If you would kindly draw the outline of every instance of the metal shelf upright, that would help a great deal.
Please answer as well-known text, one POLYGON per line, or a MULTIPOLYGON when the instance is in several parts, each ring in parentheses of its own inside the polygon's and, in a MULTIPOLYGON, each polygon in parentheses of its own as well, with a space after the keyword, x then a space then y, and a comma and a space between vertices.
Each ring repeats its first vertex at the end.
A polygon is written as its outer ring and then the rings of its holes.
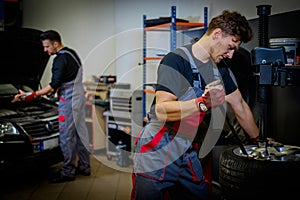
POLYGON ((147 61, 151 60, 155 60, 160 61, 163 57, 164 56, 148 57, 147 56, 147 35, 146 33, 150 31, 169 31, 170 33, 170 51, 173 51, 177 46, 176 35, 177 31, 185 31, 190 30, 194 28, 202 28, 203 26, 204 33, 207 29, 208 8, 204 6, 204 23, 181 22, 176 22, 176 6, 172 6, 171 9, 171 22, 155 25, 151 26, 147 26, 146 23, 147 20, 146 15, 143 15, 143 67, 142 71, 143 91, 144 91, 142 95, 142 115, 145 122, 146 116, 146 96, 147 76, 147 71, 146 67, 147 61))

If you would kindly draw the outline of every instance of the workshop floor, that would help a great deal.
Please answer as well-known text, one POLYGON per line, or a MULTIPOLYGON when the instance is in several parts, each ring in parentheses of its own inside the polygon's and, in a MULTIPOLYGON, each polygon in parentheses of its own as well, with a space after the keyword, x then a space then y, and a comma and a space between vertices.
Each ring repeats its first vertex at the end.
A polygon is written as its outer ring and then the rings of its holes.
POLYGON ((131 179, 131 174, 132 166, 126 167, 119 167, 116 163, 116 159, 108 160, 104 154, 100 154, 91 156, 91 167, 92 171, 91 176, 86 177, 84 176, 77 176, 75 181, 69 182, 52 184, 48 183, 49 173, 60 168, 61 163, 53 166, 49 169, 44 169, 36 170, 33 172, 22 172, 17 175, 7 175, 6 178, 0 180, 0 199, 5 200, 62 200, 129 200, 132 186, 131 179))

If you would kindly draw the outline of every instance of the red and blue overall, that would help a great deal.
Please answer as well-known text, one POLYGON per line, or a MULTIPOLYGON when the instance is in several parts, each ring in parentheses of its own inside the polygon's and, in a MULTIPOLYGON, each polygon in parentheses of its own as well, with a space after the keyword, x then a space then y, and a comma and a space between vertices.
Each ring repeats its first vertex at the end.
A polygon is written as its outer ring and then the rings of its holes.
POLYGON ((85 102, 84 89, 82 81, 82 68, 77 54, 72 50, 66 47, 58 52, 56 57, 54 58, 52 70, 52 80, 50 84, 53 88, 57 88, 57 92, 59 99, 58 111, 59 113, 59 123, 60 145, 64 158, 62 166, 61 173, 64 176, 74 177, 76 169, 75 164, 77 154, 78 156, 78 169, 86 173, 90 172, 89 144, 88 131, 85 122, 85 102))
MULTIPOLYGON (((149 120, 138 136, 136 143, 136 152, 134 156, 133 183, 132 198, 137 200, 142 199, 165 199, 167 197, 173 199, 209 199, 209 193, 208 184, 203 171, 198 155, 199 149, 198 147, 199 143, 194 143, 196 135, 199 131, 199 126, 206 114, 205 112, 198 112, 179 121, 171 122, 163 122, 158 120, 155 114, 155 98, 148 114, 149 120)), ((212 60, 205 64, 194 58, 191 53, 191 45, 187 45, 167 54, 160 63, 157 74, 158 78, 156 91, 161 90, 169 92, 176 95, 180 101, 194 99, 203 95, 205 84, 220 78, 219 72, 212 60)))

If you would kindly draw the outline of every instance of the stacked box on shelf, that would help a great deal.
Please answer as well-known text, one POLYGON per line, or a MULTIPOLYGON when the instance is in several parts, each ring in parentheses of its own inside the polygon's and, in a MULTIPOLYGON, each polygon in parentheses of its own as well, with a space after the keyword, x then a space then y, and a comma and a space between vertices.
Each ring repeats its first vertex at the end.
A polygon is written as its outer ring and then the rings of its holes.
POLYGON ((86 90, 92 98, 94 100, 98 100, 109 101, 109 91, 112 86, 110 85, 112 84, 108 84, 100 82, 85 82, 84 84, 86 88, 86 90))

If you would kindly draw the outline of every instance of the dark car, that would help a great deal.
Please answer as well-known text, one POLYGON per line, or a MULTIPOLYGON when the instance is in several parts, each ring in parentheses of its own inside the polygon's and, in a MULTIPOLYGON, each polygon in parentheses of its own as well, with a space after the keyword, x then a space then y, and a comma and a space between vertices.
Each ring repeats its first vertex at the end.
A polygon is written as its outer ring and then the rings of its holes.
POLYGON ((24 102, 10 103, 17 93, 19 88, 27 92, 34 91, 38 89, 40 85, 40 80, 49 59, 49 55, 44 52, 42 44, 39 38, 41 31, 27 28, 18 28, 11 30, 0 31, 0 124, 0 170, 10 169, 19 166, 28 165, 29 163, 34 165, 41 164, 51 165, 62 161, 62 154, 59 146, 58 117, 57 103, 54 98, 40 97, 35 99, 31 102, 24 102))

